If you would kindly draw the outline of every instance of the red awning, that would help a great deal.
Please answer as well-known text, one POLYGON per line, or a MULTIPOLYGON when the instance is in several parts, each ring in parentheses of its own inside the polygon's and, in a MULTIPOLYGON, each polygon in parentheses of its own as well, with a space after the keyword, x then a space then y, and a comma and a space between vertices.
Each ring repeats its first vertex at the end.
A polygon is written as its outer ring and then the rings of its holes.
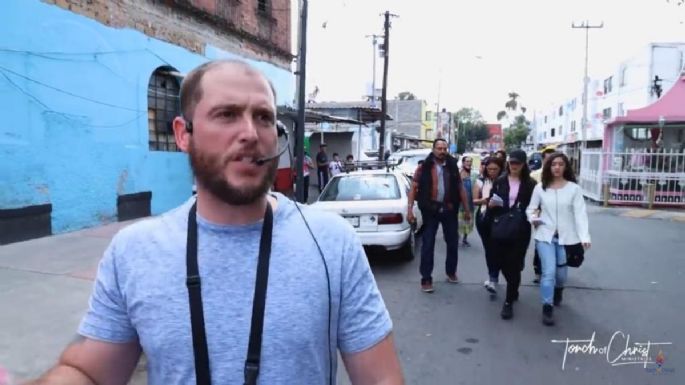
POLYGON ((685 75, 682 75, 665 95, 651 105, 638 109, 628 110, 626 116, 618 117, 607 124, 608 127, 626 124, 640 124, 645 123, 650 124, 658 124, 660 117, 663 117, 665 124, 681 123, 685 123, 685 75))

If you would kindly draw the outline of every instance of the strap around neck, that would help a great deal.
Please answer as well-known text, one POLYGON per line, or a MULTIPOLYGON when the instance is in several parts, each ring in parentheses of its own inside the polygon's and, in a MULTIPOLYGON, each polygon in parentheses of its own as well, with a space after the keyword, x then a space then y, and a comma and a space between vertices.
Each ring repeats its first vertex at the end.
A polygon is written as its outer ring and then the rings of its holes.
MULTIPOLYGON (((194 203, 189 212, 188 223, 186 262, 187 268, 186 284, 188 289, 195 365, 196 381, 197 385, 211 385, 211 378, 208 352, 204 322, 204 315, 201 294, 201 279, 199 274, 198 261, 197 203, 194 203)), ((260 242, 250 333, 247 356, 244 369, 244 380, 246 385, 255 385, 259 373, 265 304, 268 278, 268 274, 272 240, 273 222, 273 211, 269 202, 267 201, 260 242)))

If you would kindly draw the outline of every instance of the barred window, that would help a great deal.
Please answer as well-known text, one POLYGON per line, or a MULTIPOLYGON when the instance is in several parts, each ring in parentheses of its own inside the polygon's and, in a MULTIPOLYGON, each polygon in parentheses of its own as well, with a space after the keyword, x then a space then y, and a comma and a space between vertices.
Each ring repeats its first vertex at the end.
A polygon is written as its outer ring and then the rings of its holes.
POLYGON ((148 87, 148 116, 149 138, 149 149, 152 151, 179 151, 176 145, 172 125, 173 119, 180 114, 180 104, 179 100, 180 90, 180 86, 179 79, 175 77, 172 73, 177 71, 175 68, 164 66, 156 69, 151 76, 148 87))

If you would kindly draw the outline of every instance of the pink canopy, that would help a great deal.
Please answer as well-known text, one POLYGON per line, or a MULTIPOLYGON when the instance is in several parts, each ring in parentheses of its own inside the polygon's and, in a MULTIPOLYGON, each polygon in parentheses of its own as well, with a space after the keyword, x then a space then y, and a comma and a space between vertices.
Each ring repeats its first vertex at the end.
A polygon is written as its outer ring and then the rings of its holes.
POLYGON ((675 123, 685 123, 685 73, 676 82, 671 89, 658 100, 652 104, 643 108, 628 110, 626 116, 618 117, 606 125, 609 127, 626 124, 658 123, 660 116, 664 118, 666 124, 675 123))

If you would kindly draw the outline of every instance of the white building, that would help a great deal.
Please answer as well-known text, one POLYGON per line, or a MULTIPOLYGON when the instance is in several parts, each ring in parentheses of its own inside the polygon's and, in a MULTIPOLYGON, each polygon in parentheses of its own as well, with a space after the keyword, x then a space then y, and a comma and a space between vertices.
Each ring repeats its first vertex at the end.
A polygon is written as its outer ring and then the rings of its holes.
POLYGON ((652 43, 640 50, 638 54, 618 64, 613 72, 600 77, 591 78, 588 90, 588 123, 584 133, 582 128, 583 108, 582 102, 583 86, 582 81, 579 82, 577 94, 571 96, 566 100, 544 108, 536 110, 532 124, 531 140, 539 147, 554 144, 572 152, 585 140, 589 148, 601 148, 604 135, 604 123, 618 116, 624 116, 627 110, 639 108, 650 104, 658 99, 654 84, 655 75, 660 79, 659 84, 663 93, 671 88, 685 68, 685 43, 680 43, 652 43))

